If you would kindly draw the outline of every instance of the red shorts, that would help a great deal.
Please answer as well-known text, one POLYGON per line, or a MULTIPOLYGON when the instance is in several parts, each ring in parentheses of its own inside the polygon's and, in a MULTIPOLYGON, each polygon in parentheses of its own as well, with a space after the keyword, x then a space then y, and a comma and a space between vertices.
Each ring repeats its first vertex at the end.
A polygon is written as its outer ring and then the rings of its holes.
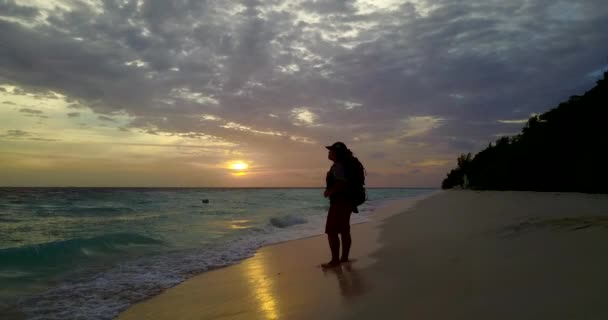
POLYGON ((353 208, 352 203, 350 199, 337 199, 331 202, 326 221, 325 233, 329 234, 346 233, 350 232, 350 218, 353 208))

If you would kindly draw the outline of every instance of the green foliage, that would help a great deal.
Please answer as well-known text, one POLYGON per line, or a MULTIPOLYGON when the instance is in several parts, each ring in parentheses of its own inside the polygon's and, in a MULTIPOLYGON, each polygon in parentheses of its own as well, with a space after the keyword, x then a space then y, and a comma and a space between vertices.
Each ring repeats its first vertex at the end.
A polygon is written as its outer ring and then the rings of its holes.
POLYGON ((459 156, 457 160, 458 167, 450 171, 442 184, 443 189, 459 186, 475 189, 498 190, 521 190, 608 193, 608 71, 596 86, 581 96, 573 96, 555 108, 543 114, 531 117, 520 134, 513 137, 502 137, 471 158, 471 154, 459 156))

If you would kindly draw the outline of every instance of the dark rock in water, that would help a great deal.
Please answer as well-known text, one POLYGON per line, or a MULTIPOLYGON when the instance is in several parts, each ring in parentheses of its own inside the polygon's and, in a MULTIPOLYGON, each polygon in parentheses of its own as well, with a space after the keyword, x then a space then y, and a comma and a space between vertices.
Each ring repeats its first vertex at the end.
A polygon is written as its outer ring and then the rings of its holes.
POLYGON ((204 199, 203 198, 202 203, 209 203, 209 200, 208 199, 204 199))

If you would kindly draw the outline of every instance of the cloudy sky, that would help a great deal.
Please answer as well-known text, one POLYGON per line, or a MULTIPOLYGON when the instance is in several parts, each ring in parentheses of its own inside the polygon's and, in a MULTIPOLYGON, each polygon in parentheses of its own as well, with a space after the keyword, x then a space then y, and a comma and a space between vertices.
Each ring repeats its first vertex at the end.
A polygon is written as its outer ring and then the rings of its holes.
POLYGON ((608 61, 608 7, 605 0, 562 1, 558 0, 265 0, 211 1, 197 0, 0 0, 0 186, 322 186, 329 163, 324 145, 343 140, 367 166, 369 186, 437 187, 460 153, 476 152, 502 135, 517 134, 531 114, 545 112, 571 95, 584 93, 598 80, 608 61))

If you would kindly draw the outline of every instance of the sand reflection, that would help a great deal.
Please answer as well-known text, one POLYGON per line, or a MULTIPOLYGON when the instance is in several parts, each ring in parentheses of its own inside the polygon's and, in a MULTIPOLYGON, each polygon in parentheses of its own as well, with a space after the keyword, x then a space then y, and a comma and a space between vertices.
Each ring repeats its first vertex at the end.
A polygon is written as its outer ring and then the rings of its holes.
POLYGON ((366 288, 365 283, 361 275, 356 269, 352 267, 352 263, 344 263, 334 268, 322 269, 325 275, 335 275, 338 282, 340 292, 342 296, 345 300, 349 300, 356 297, 360 295, 364 292, 366 288))
POLYGON ((277 300, 273 280, 268 273, 267 273, 262 259, 258 257, 255 257, 250 260, 250 263, 246 264, 246 273, 248 280, 252 287, 252 292, 254 293, 255 297, 258 302, 261 313, 265 315, 265 319, 279 319, 279 313, 277 300))

